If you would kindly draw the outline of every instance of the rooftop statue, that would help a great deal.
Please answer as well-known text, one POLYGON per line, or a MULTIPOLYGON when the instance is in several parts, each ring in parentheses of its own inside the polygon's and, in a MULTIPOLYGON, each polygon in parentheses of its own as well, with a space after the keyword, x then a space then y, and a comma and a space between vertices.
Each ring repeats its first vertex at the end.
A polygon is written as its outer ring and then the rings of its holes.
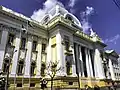
POLYGON ((93 39, 94 41, 98 41, 103 42, 103 40, 96 34, 97 33, 93 31, 91 27, 90 32, 90 36, 94 38, 93 39))
POLYGON ((96 32, 93 31, 91 27, 90 32, 90 36, 94 37, 98 37, 98 34, 97 36, 96 32))

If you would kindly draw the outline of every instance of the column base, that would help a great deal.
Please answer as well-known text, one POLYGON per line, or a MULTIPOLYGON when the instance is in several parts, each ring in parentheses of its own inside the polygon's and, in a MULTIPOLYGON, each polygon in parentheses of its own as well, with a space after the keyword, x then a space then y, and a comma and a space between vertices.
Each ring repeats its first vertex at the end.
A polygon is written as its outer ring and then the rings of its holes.
POLYGON ((17 74, 10 74, 9 77, 17 77, 17 74))
POLYGON ((73 77, 77 77, 77 74, 75 73, 72 74, 73 77))
POLYGON ((56 76, 66 76, 68 75, 64 72, 60 73, 57 73, 56 76))
POLYGON ((30 75, 24 75, 24 78, 30 78, 30 75))
POLYGON ((42 78, 41 75, 36 75, 35 78, 42 78))

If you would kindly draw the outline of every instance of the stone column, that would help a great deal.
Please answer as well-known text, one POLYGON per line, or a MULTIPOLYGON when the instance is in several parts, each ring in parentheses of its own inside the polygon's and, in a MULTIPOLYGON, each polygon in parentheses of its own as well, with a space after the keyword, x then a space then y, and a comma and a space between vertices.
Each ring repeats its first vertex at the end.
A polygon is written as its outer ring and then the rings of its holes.
POLYGON ((95 73, 95 77, 98 77, 100 79, 104 79, 105 77, 102 63, 102 58, 100 56, 100 51, 97 49, 95 49, 94 62, 95 73))
POLYGON ((91 77, 93 77, 93 73, 92 64, 92 60, 91 62, 92 59, 90 55, 90 50, 88 49, 89 62, 89 65, 91 77))
POLYGON ((80 76, 84 77, 84 70, 82 57, 81 46, 79 44, 79 59, 81 63, 80 64, 80 69, 81 67, 80 73, 81 71, 80 76))
POLYGON ((37 50, 38 51, 37 56, 36 67, 37 65, 36 70, 37 68, 36 75, 38 79, 41 75, 40 76, 41 72, 41 57, 42 45, 42 41, 39 37, 38 41, 37 50))
POLYGON ((48 64, 51 60, 51 38, 49 38, 49 42, 47 46, 47 62, 48 64))
POLYGON ((16 50, 18 51, 14 52, 13 56, 12 64, 11 75, 13 77, 15 77, 16 73, 17 69, 16 71, 17 67, 17 64, 19 55, 20 43, 21 39, 21 35, 19 34, 17 34, 16 37, 15 43, 15 47, 14 51, 16 50))
POLYGON ((8 32, 9 31, 5 30, 3 31, 2 32, 1 42, 0 49, 0 71, 2 71, 2 66, 4 58, 5 50, 7 42, 8 36, 8 32))
POLYGON ((76 75, 76 72, 80 73, 80 69, 79 60, 79 55, 78 51, 79 47, 78 49, 78 44, 75 44, 75 52, 76 50, 75 54, 77 54, 73 56, 75 56, 74 61, 74 62, 76 66, 73 66, 74 75, 76 75), (76 62, 75 60, 76 58, 76 62))
POLYGON ((27 51, 25 61, 25 70, 24 75, 25 77, 29 77, 30 75, 30 70, 31 62, 32 48, 32 39, 29 35, 28 37, 27 47, 27 51))
POLYGON ((62 38, 60 32, 58 32, 56 36, 56 40, 57 48, 57 59, 59 63, 58 65, 59 67, 63 67, 63 69, 60 74, 60 75, 65 76, 66 76, 66 65, 64 53, 62 42, 62 38))
POLYGON ((115 79, 114 71, 111 59, 109 59, 109 65, 111 76, 112 80, 116 80, 115 79))
POLYGON ((85 48, 86 60, 86 62, 87 74, 88 77, 91 77, 90 67, 89 62, 89 57, 88 50, 89 49, 85 48))
MULTIPOLYGON (((73 60, 72 58, 73 62, 72 60, 73 63, 72 64, 72 76, 77 76, 76 71, 76 63, 75 59, 74 46, 73 36, 71 34, 69 38, 70 38, 70 51, 72 51, 72 53, 73 57, 72 55, 73 60)), ((77 48, 76 52, 77 50, 77 54, 79 57, 78 52, 78 45, 76 48, 77 48)), ((77 59, 79 63, 79 58, 77 58, 77 59)), ((78 70, 79 73, 80 69, 80 67, 78 70)))

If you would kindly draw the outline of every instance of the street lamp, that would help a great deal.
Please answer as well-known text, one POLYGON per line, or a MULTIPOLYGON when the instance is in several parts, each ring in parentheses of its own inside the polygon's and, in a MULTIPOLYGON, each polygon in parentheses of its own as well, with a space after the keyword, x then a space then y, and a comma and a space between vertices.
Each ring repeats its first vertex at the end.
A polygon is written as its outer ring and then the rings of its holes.
POLYGON ((43 89, 46 88, 47 88, 47 82, 44 78, 41 82, 41 89, 45 90, 43 89))
MULTIPOLYGON (((7 64, 7 74, 6 81, 5 90, 8 90, 8 86, 9 76, 9 69, 11 61, 11 57, 9 55, 9 62, 7 64)), ((18 51, 16 50, 13 52, 13 54, 18 51)))
POLYGON ((1 72, 0 73, 0 89, 3 90, 5 86, 5 77, 2 75, 5 73, 1 72))

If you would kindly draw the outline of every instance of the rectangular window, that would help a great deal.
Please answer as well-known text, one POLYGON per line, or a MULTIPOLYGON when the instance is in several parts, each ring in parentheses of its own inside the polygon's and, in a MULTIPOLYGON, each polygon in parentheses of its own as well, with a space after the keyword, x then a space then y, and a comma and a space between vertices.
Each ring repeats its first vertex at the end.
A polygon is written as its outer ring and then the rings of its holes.
POLYGON ((17 83, 17 87, 22 87, 22 83, 17 83))
POLYGON ((31 72, 30 70, 31 76, 34 76, 35 66, 35 64, 33 62, 31 65, 31 72))
POLYGON ((64 36, 64 38, 65 50, 69 51, 70 44, 69 37, 68 36, 64 36))
POLYGON ((46 66, 45 63, 42 63, 41 66, 41 76, 44 76, 45 74, 45 70, 46 66))
POLYGON ((25 49, 26 42, 26 38, 22 38, 21 41, 21 49, 25 49))
POLYGON ((35 87, 35 83, 30 83, 30 87, 35 87))
POLYGON ((18 67, 18 75, 22 75, 23 67, 23 62, 21 62, 23 61, 19 62, 18 67))
POLYGON ((42 52, 45 52, 46 48, 46 44, 42 44, 42 52))
POLYGON ((14 37, 14 35, 13 34, 9 34, 8 39, 8 43, 9 45, 13 45, 14 37))
POLYGON ((37 41, 33 41, 33 43, 32 50, 35 51, 36 51, 37 43, 37 41))
POLYGON ((73 85, 73 82, 69 82, 69 85, 73 85))

